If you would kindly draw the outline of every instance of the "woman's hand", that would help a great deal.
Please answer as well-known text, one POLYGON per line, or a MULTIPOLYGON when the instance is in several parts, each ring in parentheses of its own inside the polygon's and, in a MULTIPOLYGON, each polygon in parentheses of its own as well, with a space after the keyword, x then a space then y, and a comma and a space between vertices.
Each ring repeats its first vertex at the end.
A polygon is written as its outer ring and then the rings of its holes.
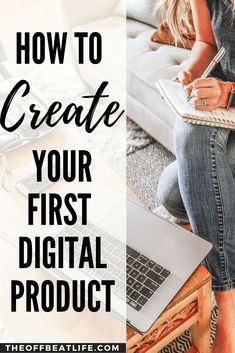
POLYGON ((211 111, 215 109, 220 107, 224 108, 228 106, 227 105, 232 86, 230 82, 224 82, 217 80, 214 78, 207 78, 203 79, 199 78, 201 79, 197 79, 187 86, 186 85, 185 90, 186 96, 191 96, 190 102, 194 107, 195 109, 203 111, 211 111))
POLYGON ((186 70, 183 70, 179 72, 177 76, 173 79, 173 81, 181 83, 183 86, 187 86, 188 85, 194 81, 194 78, 191 72, 186 70))

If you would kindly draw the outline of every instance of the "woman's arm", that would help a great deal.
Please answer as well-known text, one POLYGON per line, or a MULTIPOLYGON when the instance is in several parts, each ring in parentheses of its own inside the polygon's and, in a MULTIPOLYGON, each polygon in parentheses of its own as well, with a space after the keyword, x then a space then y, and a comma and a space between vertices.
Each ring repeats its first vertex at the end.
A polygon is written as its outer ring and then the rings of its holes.
POLYGON ((187 70, 191 72, 194 78, 199 78, 205 70, 213 57, 216 55, 217 49, 213 32, 211 24, 211 20, 207 6, 205 0, 190 0, 191 7, 192 11, 194 25, 196 33, 196 41, 191 53, 190 62, 187 70))
POLYGON ((192 51, 190 62, 184 76, 189 79, 184 80, 183 84, 188 85, 186 88, 186 94, 192 97, 190 101, 196 109, 210 111, 215 109, 218 107, 227 107, 227 104, 232 87, 231 83, 219 81, 214 78, 201 79, 200 77, 207 67, 211 60, 215 55, 217 51, 215 40, 211 24, 211 20, 205 0, 190 0, 192 11, 194 24, 196 32, 196 42, 192 51))
POLYGON ((189 84, 197 78, 199 78, 205 70, 213 57, 214 57, 217 51, 215 40, 213 32, 211 25, 211 21, 208 9, 205 0, 190 0, 193 18, 194 25, 196 33, 196 41, 193 47, 188 65, 184 72, 182 72, 179 76, 180 81, 185 85, 189 84))

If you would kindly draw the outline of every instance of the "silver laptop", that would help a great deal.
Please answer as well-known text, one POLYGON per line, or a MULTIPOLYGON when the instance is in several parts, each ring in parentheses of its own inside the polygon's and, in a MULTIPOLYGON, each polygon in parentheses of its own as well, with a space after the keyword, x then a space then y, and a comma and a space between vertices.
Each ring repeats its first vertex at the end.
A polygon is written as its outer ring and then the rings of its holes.
POLYGON ((153 324, 158 317, 184 284, 212 248, 210 243, 195 235, 163 219, 133 202, 127 201, 127 303, 127 323, 141 332, 146 332, 153 324))
MULTIPOLYGON (((68 234, 73 228, 75 234, 88 235, 91 239, 98 234, 102 234, 102 258, 110 265, 103 271, 79 271, 79 278, 86 279, 90 277, 100 279, 106 278, 115 280, 115 287, 112 299, 112 311, 122 319, 126 316, 128 324, 140 332, 146 332, 151 327, 158 317, 212 248, 210 243, 191 233, 163 219, 130 200, 127 200, 127 247, 120 239, 120 229, 116 215, 120 208, 123 209, 123 202, 115 202, 105 217, 96 225, 90 223, 84 228, 79 223, 72 227, 68 227, 68 232, 63 230, 63 234, 68 234), (124 301, 127 301, 126 314, 123 308, 124 301), (126 265, 127 276, 123 271, 126 265), (124 261, 121 266, 119 260, 124 261)), ((72 273, 69 269, 64 268, 51 271, 60 278, 64 277, 73 279, 78 276, 77 269, 72 273)), ((102 302, 102 297, 97 296, 102 302)))
MULTIPOLYGON (((123 311, 123 301, 127 301, 126 313, 127 323, 140 332, 146 332, 151 327, 158 317, 213 247, 210 243, 191 233, 165 220, 142 207, 134 202, 127 200, 127 221, 126 274, 121 271, 125 268, 125 244, 120 241, 120 228, 118 224, 116 215, 123 207, 123 203, 117 202, 101 221, 96 225, 88 224, 87 229, 91 238, 101 232, 103 246, 102 257, 110 264, 104 272, 92 272, 83 274, 89 276, 104 276, 115 281, 115 288, 113 292, 112 308, 114 313, 123 319, 125 315, 123 311), (120 258, 124 263, 120 266, 120 258), (126 286, 126 296, 123 294, 126 286)), ((74 226, 75 233, 82 234, 84 230, 79 224, 74 226)), ((66 276, 66 268, 58 272, 59 277, 66 276)), ((70 271, 68 277, 72 276, 70 271)))

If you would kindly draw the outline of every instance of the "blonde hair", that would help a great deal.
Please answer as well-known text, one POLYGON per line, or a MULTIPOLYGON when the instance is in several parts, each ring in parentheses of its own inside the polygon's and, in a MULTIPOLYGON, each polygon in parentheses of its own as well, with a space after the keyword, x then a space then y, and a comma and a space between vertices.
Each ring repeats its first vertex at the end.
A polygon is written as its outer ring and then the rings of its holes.
MULTIPOLYGON (((189 34, 192 27, 192 17, 187 15, 191 15, 191 11, 190 0, 161 0, 157 2, 156 11, 160 9, 162 13, 163 19, 167 24, 175 40, 175 43, 179 42, 183 42, 183 38, 188 37, 188 32, 189 34)), ((235 0, 230 0, 232 9, 235 15, 235 0)))

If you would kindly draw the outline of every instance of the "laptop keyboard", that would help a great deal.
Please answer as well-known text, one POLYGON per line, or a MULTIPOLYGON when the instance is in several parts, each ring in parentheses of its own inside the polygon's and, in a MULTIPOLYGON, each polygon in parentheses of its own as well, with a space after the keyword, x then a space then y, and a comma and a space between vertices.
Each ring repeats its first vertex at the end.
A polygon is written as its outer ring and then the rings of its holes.
MULTIPOLYGON (((151 298, 154 294, 170 275, 170 271, 169 271, 153 261, 138 252, 129 246, 126 247, 126 264, 125 263, 125 245, 120 241, 90 222, 84 227, 79 222, 72 226, 66 227, 56 235, 61 236, 75 235, 81 238, 84 236, 89 236, 92 245, 95 245, 95 237, 102 235, 102 261, 108 263, 107 269, 99 269, 95 271, 85 267, 83 270, 89 277, 94 278, 94 276, 101 279, 111 279, 115 280, 115 286, 113 290, 114 293, 123 300, 126 300, 127 304, 139 312, 143 307, 151 298), (121 270, 125 268, 126 265, 126 274, 121 270), (126 296, 124 295, 125 291, 126 287, 126 296)), ((65 246, 65 257, 68 261, 69 251, 68 246, 65 246)), ((75 249, 75 255, 79 256, 77 247, 75 249)))
POLYGON ((142 308, 165 281, 170 275, 170 271, 144 256, 132 248, 127 245, 127 285, 126 289, 127 299, 127 303, 132 307, 138 311, 140 311, 142 308))
MULTIPOLYGON (((66 227, 56 235, 58 236, 66 236, 70 235, 75 236, 79 236, 80 239, 85 236, 90 238, 90 241, 93 248, 95 248, 95 238, 98 236, 102 236, 102 262, 108 264, 107 268, 101 269, 92 269, 85 267, 81 270, 84 272, 91 278, 104 279, 110 279, 115 280, 115 285, 112 290, 118 297, 125 301, 126 275, 124 270, 126 265, 125 260, 125 244, 110 235, 99 227, 89 222, 86 226, 82 226, 80 216, 78 222, 73 226, 66 227)), ((69 250, 68 245, 65 245, 65 258, 69 261, 69 250)), ((75 257, 78 257, 80 253, 78 247, 75 247, 75 257)))

